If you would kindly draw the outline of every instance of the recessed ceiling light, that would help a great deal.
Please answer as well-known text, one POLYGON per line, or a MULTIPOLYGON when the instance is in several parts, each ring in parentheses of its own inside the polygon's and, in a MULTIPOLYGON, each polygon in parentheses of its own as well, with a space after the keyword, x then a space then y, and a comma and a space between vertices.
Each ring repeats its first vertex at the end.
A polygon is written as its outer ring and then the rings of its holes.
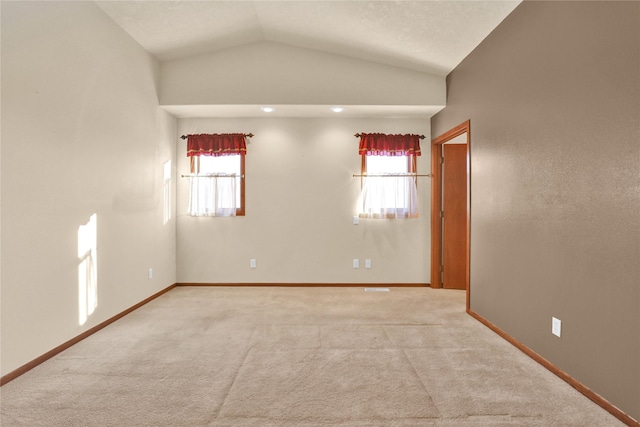
POLYGON ((274 111, 274 108, 269 106, 264 106, 260 108, 261 110, 262 111, 266 113, 270 113, 274 111))
POLYGON ((331 111, 335 113, 339 113, 344 111, 344 108, 339 106, 333 106, 335 107, 331 107, 331 111))

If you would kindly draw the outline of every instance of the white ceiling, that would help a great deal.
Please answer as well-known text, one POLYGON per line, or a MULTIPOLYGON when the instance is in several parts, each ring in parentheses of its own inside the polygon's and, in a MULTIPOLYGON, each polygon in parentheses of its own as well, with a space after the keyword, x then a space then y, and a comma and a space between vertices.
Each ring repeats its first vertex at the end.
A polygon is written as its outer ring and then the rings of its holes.
POLYGON ((454 0, 390 1, 340 0, 318 1, 312 0, 280 1, 264 0, 258 1, 126 0, 109 1, 95 1, 108 15, 144 48, 161 61, 168 61, 263 41, 280 43, 444 76, 459 64, 522 0, 478 0, 468 1, 454 0))
POLYGON ((260 105, 239 105, 166 105, 161 108, 178 118, 211 117, 221 118, 256 117, 318 118, 323 117, 358 118, 428 118, 440 111, 442 107, 436 106, 360 105, 347 105, 341 113, 332 112, 330 105, 280 105, 274 106, 274 111, 269 113, 262 112, 260 105))

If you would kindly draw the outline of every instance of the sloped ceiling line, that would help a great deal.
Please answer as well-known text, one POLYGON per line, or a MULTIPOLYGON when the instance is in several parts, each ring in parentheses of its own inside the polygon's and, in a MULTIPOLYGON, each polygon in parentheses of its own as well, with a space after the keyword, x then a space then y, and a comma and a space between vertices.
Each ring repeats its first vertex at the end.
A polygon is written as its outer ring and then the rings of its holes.
POLYGON ((423 72, 446 75, 488 35, 520 2, 520 0, 436 1, 262 1, 96 1, 97 5, 147 50, 161 61, 173 60, 208 53, 261 41, 269 41, 367 60, 423 72))
MULTIPOLYGON (((128 0, 116 1, 102 0, 94 2, 147 51, 158 59, 163 65, 245 46, 269 42, 370 62, 373 71, 379 64, 422 73, 428 78, 439 75, 443 80, 522 0, 455 0, 387 1, 343 0, 321 1, 312 0, 212 1, 175 0, 163 1, 128 0)), ((368 106, 351 106, 346 114, 369 117, 431 117, 442 105, 426 105, 368 106)), ((204 117, 219 116, 222 111, 231 111, 238 116, 255 116, 256 105, 238 105, 231 109, 226 105, 184 105, 166 106, 171 113, 180 117, 204 117)), ((308 105, 305 110, 291 104, 280 109, 277 115, 294 116, 328 116, 332 114, 324 107, 308 105)))

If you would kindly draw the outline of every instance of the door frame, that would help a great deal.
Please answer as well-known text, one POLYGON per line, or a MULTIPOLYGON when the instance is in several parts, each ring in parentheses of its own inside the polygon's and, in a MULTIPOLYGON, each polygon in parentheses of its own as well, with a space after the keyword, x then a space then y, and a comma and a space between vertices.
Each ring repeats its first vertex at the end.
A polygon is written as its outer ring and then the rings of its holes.
POLYGON ((470 119, 455 127, 437 137, 431 141, 432 186, 431 197, 431 288, 442 288, 441 272, 442 258, 442 227, 441 223, 442 197, 442 170, 441 159, 443 150, 442 145, 447 142, 457 137, 466 133, 467 161, 467 214, 466 219, 467 241, 467 247, 465 264, 466 268, 466 306, 467 312, 470 308, 470 210, 471 206, 470 165, 471 167, 470 156, 471 152, 470 147, 471 138, 470 133, 470 119))

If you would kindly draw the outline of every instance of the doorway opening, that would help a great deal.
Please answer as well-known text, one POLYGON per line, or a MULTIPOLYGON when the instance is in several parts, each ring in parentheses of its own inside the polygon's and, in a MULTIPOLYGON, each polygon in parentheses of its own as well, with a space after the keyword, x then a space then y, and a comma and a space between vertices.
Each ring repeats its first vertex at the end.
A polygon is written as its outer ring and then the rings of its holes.
POLYGON ((431 148, 432 174, 431 223, 431 287, 435 288, 466 289, 466 308, 470 309, 470 130, 470 121, 468 120, 432 140, 431 148))

